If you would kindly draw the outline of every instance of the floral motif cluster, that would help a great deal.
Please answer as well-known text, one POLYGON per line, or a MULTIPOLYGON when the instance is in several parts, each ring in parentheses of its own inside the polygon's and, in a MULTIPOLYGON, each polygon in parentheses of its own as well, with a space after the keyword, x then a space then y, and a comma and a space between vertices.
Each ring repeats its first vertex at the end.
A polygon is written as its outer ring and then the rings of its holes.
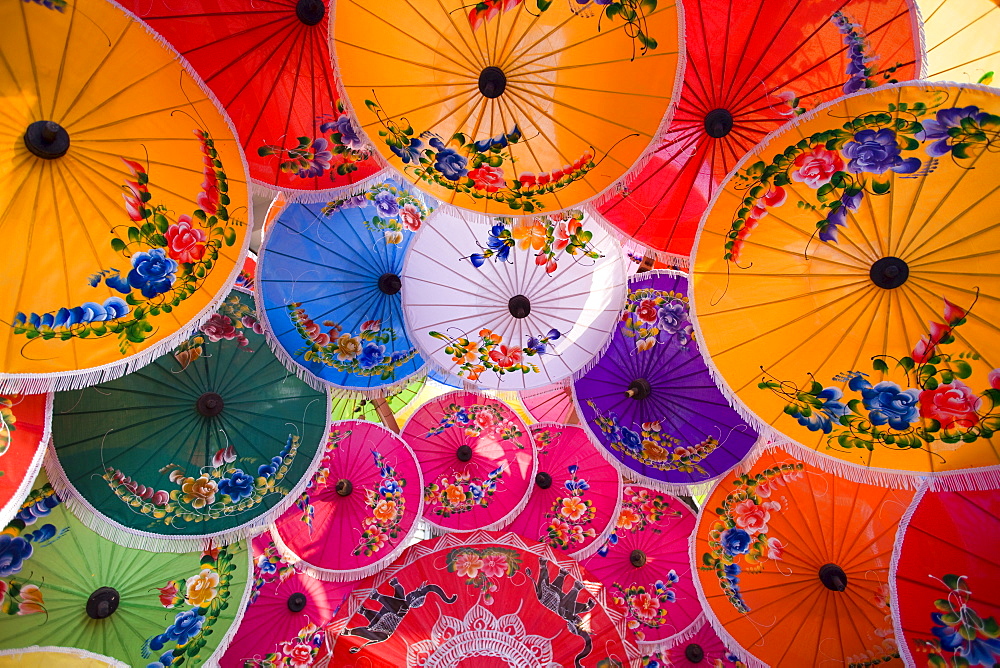
POLYGON ((435 515, 446 517, 471 511, 478 507, 487 508, 496 492, 498 485, 502 480, 505 467, 501 466, 488 472, 485 478, 471 475, 468 471, 450 476, 444 476, 424 487, 424 504, 433 504, 435 515))
POLYGON ((593 233, 583 227, 584 212, 577 210, 570 210, 537 218, 503 219, 491 226, 486 245, 480 247, 480 252, 471 254, 468 258, 475 267, 480 267, 489 259, 499 262, 508 262, 513 249, 533 253, 536 265, 543 266, 549 275, 557 271, 559 261, 566 253, 575 259, 584 258, 596 260, 605 256, 591 244, 593 233))
POLYGON ((947 574, 940 581, 948 590, 947 596, 934 601, 936 611, 931 613, 933 640, 916 640, 919 649, 928 653, 927 665, 931 668, 968 668, 972 666, 992 667, 1000 662, 1000 625, 994 617, 981 617, 970 604, 973 593, 966 576, 947 574))
POLYGON ((739 582, 745 566, 749 573, 761 572, 769 560, 781 560, 785 547, 778 538, 768 535, 771 513, 781 511, 782 505, 770 498, 782 486, 805 475, 801 461, 772 467, 760 473, 739 475, 733 480, 730 491, 716 510, 717 517, 709 529, 707 539, 709 551, 702 554, 700 569, 715 572, 722 590, 736 610, 746 614, 751 610, 742 597, 739 582))
POLYGON ((539 196, 557 191, 585 177, 596 165, 592 151, 586 151, 572 164, 555 171, 539 174, 523 172, 514 180, 503 170, 513 171, 514 160, 510 152, 511 145, 527 141, 517 124, 508 132, 477 141, 458 132, 447 140, 430 131, 417 134, 405 118, 394 119, 385 112, 376 100, 365 100, 366 105, 376 116, 382 127, 378 132, 379 136, 404 165, 404 169, 426 184, 432 184, 479 200, 486 199, 505 205, 513 210, 525 213, 537 212, 544 208, 539 196))
POLYGON ((276 651, 265 654, 262 658, 246 660, 243 668, 306 668, 313 665, 326 640, 327 629, 307 621, 293 638, 282 642, 277 646, 276 651))
POLYGON ((196 360, 205 355, 205 347, 207 343, 216 343, 226 340, 235 341, 239 349, 250 352, 249 341, 245 334, 247 330, 259 335, 263 335, 263 327, 259 322, 252 306, 243 302, 238 295, 230 295, 220 306, 218 311, 214 314, 195 332, 175 348, 173 355, 183 369, 196 360))
POLYGON ((171 462, 160 469, 177 488, 170 490, 158 490, 135 481, 124 472, 111 466, 106 469, 103 478, 118 498, 133 510, 171 526, 179 526, 184 523, 209 521, 248 511, 262 503, 267 496, 274 494, 285 494, 289 491, 279 486, 287 474, 296 456, 300 444, 298 435, 289 435, 283 447, 269 462, 259 465, 255 476, 236 465, 238 458, 235 448, 231 445, 219 450, 214 456, 212 464, 192 474, 183 466, 171 462))
MULTIPOLYGON (((551 507, 544 517, 546 523, 543 541, 553 547, 565 550, 579 546, 588 539, 597 536, 594 528, 589 526, 596 516, 597 510, 593 500, 585 498, 586 493, 590 488, 589 482, 579 475, 579 467, 575 464, 567 467, 567 476, 557 497, 553 501, 551 507)), ((539 449, 539 456, 546 455, 553 438, 553 433, 546 429, 542 429, 533 434, 539 449)))
POLYGON ((615 529, 598 551, 598 555, 606 558, 612 548, 618 544, 621 535, 625 532, 640 532, 648 530, 652 533, 658 535, 663 532, 656 525, 666 517, 682 518, 682 513, 670 507, 670 498, 664 495, 651 492, 645 489, 626 486, 623 491, 623 499, 615 529))
POLYGON ((498 403, 478 403, 465 406, 451 403, 442 410, 438 425, 427 432, 426 437, 438 435, 449 429, 460 428, 465 436, 475 438, 491 436, 523 450, 523 445, 517 440, 525 434, 515 421, 508 418, 506 406, 498 403))
POLYGON ((676 602, 676 593, 672 587, 679 582, 679 575, 672 569, 667 574, 666 581, 658 580, 650 586, 635 584, 623 588, 617 582, 612 585, 612 599, 618 605, 624 606, 627 612, 627 624, 640 642, 646 640, 647 629, 654 630, 668 624, 670 613, 669 604, 676 602))
POLYGON ((146 168, 138 162, 122 158, 131 176, 123 186, 124 208, 130 223, 114 227, 110 245, 131 267, 103 269, 87 278, 91 288, 103 284, 122 296, 110 296, 102 302, 93 301, 43 314, 17 312, 13 319, 14 332, 30 339, 63 340, 117 336, 120 350, 125 355, 134 344, 141 343, 154 334, 155 328, 150 319, 170 312, 200 289, 212 272, 222 247, 236 244, 237 228, 246 224, 231 217, 227 207, 230 203, 228 180, 212 138, 205 130, 194 130, 203 154, 203 181, 196 199, 198 207, 190 214, 176 214, 165 205, 151 204, 150 178, 146 168))
POLYGON ((541 369, 529 359, 550 353, 550 348, 561 336, 559 330, 552 328, 544 335, 529 336, 524 346, 505 344, 501 336, 488 329, 480 329, 478 341, 465 337, 451 337, 438 331, 429 331, 427 335, 447 342, 444 353, 451 356, 452 362, 458 367, 454 370, 457 375, 471 381, 479 380, 481 374, 489 370, 502 378, 505 374, 516 373, 538 373, 541 369))
POLYGON ((404 235, 409 235, 419 230, 423 223, 433 210, 427 207, 422 200, 405 189, 386 183, 378 183, 359 193, 343 199, 328 202, 322 209, 322 214, 328 217, 340 210, 373 206, 376 212, 370 219, 365 219, 364 224, 367 230, 383 232, 386 243, 394 245, 403 243, 404 235))
POLYGON ((898 63, 882 72, 882 81, 877 81, 875 77, 877 70, 873 63, 879 58, 873 51, 864 30, 862 25, 853 21, 850 16, 841 11, 837 11, 831 15, 830 21, 842 35, 848 58, 848 64, 845 72, 849 78, 842 87, 843 94, 854 93, 867 88, 872 88, 883 83, 897 83, 892 76, 900 66, 898 63))
POLYGON ((69 6, 67 0, 25 0, 46 8, 52 10, 61 12, 65 12, 65 9, 69 6))
POLYGON ((973 374, 979 355, 973 352, 948 352, 956 342, 955 330, 966 324, 972 307, 963 309, 944 298, 942 322, 931 321, 909 355, 899 357, 877 356, 872 359, 873 372, 884 375, 895 371, 906 379, 902 385, 885 379, 873 385, 866 372, 849 371, 834 377, 834 381, 845 384, 855 396, 847 398, 839 386, 825 386, 813 379, 805 386, 766 378, 758 384, 760 388, 770 390, 787 401, 784 411, 809 431, 820 431, 826 434, 829 448, 874 450, 875 445, 899 449, 927 449, 930 443, 938 443, 938 451, 989 438, 1000 429, 1000 368, 986 373, 987 388, 978 393, 966 384, 973 374))
POLYGON ((622 424, 616 411, 609 411, 606 415, 601 412, 593 401, 588 399, 587 403, 594 415, 594 423, 604 436, 604 442, 615 451, 621 452, 636 460, 645 466, 664 471, 674 471, 707 475, 707 471, 698 463, 711 455, 719 446, 718 440, 711 436, 698 443, 687 446, 682 445, 679 439, 663 431, 660 421, 642 423, 638 431, 622 424))
POLYGON ((688 297, 677 292, 647 288, 629 291, 621 317, 620 331, 625 336, 635 339, 636 350, 640 352, 652 349, 657 343, 664 344, 674 342, 683 347, 688 345, 693 339, 693 325, 690 319, 688 297))
POLYGON ((742 204, 735 213, 725 244, 724 258, 735 263, 739 261, 746 241, 770 211, 782 206, 787 200, 786 187, 798 182, 808 187, 798 206, 815 214, 818 238, 825 243, 838 243, 840 228, 847 228, 849 214, 858 211, 864 199, 889 195, 892 185, 892 175, 912 175, 922 168, 931 172, 941 159, 948 158, 969 169, 974 169, 977 156, 986 151, 995 151, 1000 139, 1000 116, 986 112, 975 106, 938 108, 932 118, 927 115, 947 100, 943 98, 929 106, 925 102, 889 104, 884 111, 873 111, 851 118, 841 127, 814 133, 776 154, 769 164, 759 160, 739 172, 733 177, 745 194, 742 204))
POLYGON ((250 605, 258 598, 261 590, 265 585, 273 582, 282 583, 296 573, 294 566, 286 561, 273 543, 269 543, 254 560, 254 580, 251 586, 250 605))
POLYGON ((260 157, 277 156, 280 171, 303 179, 329 176, 331 180, 357 171, 359 163, 371 157, 371 152, 363 136, 347 114, 342 101, 338 99, 336 103, 336 116, 321 116, 316 119, 319 137, 301 136, 296 138, 297 144, 290 148, 274 145, 262 145, 256 150, 260 157))
POLYGON ((379 471, 380 481, 378 489, 365 489, 366 504, 372 514, 362 521, 363 530, 359 543, 351 554, 370 556, 381 550, 386 543, 399 537, 405 512, 405 499, 403 493, 406 482, 386 460, 384 456, 377 451, 373 451, 374 464, 379 471))
POLYGON ((890 607, 890 588, 888 583, 880 583, 869 600, 883 613, 884 625, 875 627, 872 632, 882 641, 870 644, 860 652, 844 657, 848 668, 871 668, 888 663, 900 657, 893 627, 893 619, 890 607))
POLYGON ((498 581, 504 578, 509 578, 521 570, 522 562, 520 555, 516 550, 499 547, 488 547, 479 549, 468 547, 462 547, 450 551, 446 557, 446 567, 448 572, 454 573, 465 580, 465 584, 481 591, 483 603, 487 605, 493 604, 493 594, 498 588, 498 581))
POLYGON ((50 515, 53 510, 62 503, 50 484, 46 483, 40 488, 34 489, 23 503, 15 517, 0 534, 0 613, 8 615, 47 614, 42 587, 46 586, 42 580, 36 584, 29 577, 19 577, 26 563, 33 555, 36 548, 51 545, 67 533, 69 528, 58 529, 52 523, 42 523, 31 531, 26 530, 50 515))
POLYGON ((384 380, 393 379, 395 370, 414 359, 418 353, 415 348, 386 352, 387 345, 398 339, 397 329, 383 325, 380 318, 361 322, 358 333, 344 332, 341 325, 331 320, 324 320, 322 327, 311 319, 301 303, 293 302, 286 306, 291 323, 305 344, 293 354, 309 363, 319 364, 346 373, 362 376, 377 376, 384 380))
POLYGON ((143 646, 144 657, 149 653, 158 653, 158 659, 149 663, 146 668, 162 668, 198 658, 200 651, 207 645, 215 623, 226 608, 238 601, 232 601, 231 583, 238 568, 229 546, 205 550, 201 555, 199 571, 186 579, 168 581, 164 587, 158 588, 160 605, 169 610, 181 609, 163 632, 147 639, 143 646))

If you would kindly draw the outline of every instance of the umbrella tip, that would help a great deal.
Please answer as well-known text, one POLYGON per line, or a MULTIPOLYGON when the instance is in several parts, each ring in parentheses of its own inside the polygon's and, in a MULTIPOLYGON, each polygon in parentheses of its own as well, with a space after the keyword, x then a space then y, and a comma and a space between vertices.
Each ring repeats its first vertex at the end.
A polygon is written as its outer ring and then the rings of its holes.
POLYGON ((24 143, 30 152, 39 158, 48 159, 55 159, 61 157, 68 151, 70 140, 68 132, 60 125, 53 121, 42 120, 33 122, 29 125, 23 137, 24 143))
POLYGON ((825 587, 833 591, 842 592, 846 590, 847 586, 847 577, 842 568, 835 564, 829 563, 823 565, 819 570, 819 579, 825 587))
POLYGON ((286 604, 289 610, 294 613, 301 612, 305 607, 307 603, 307 599, 304 593, 300 592, 297 592, 290 595, 287 600, 286 604))
POLYGON ((879 259, 872 264, 869 274, 871 281, 877 286, 884 289, 892 289, 900 287, 908 279, 909 273, 909 269, 907 263, 901 259, 896 257, 888 256, 879 259))
POLYGON ((506 88, 507 80, 505 73, 498 66, 488 66, 481 71, 478 80, 478 87, 481 94, 488 99, 494 99, 502 95, 506 88))
POLYGON ((199 397, 196 402, 196 409, 198 413, 205 417, 214 417, 221 413, 224 407, 224 402, 222 398, 219 394, 212 392, 206 392, 199 397))
POLYGON ((629 556, 629 560, 632 566, 636 568, 639 568, 643 566, 647 563, 647 556, 642 550, 634 549, 629 556))
POLYGON ((378 289, 383 293, 387 295, 394 295, 401 291, 401 280, 398 275, 391 273, 385 273, 378 278, 378 289))
POLYGON ((732 114, 727 109, 717 108, 707 113, 704 120, 704 127, 707 134, 713 138, 722 138, 729 134, 733 127, 734 121, 732 114))
POLYGON ((298 0, 296 7, 296 17, 304 24, 310 26, 318 24, 324 17, 326 13, 326 8, 325 3, 321 0, 298 0))
POLYGON ((704 650, 698 643, 691 643, 686 646, 684 652, 685 658, 692 663, 699 663, 703 661, 704 657, 704 650))
POLYGON ((510 313, 514 318, 521 319, 525 318, 530 314, 531 310, 530 300, 525 296, 520 294, 510 298, 508 304, 508 309, 510 313))
POLYGON ((338 495, 344 497, 348 496, 352 493, 353 489, 353 485, 351 481, 345 478, 339 480, 336 484, 335 490, 338 495))
POLYGON ((119 605, 120 599, 119 593, 112 587, 103 586, 94 591, 89 598, 86 604, 86 614, 93 619, 103 619, 112 615, 117 609, 119 605))
POLYGON ((467 462, 471 460, 473 453, 472 448, 467 445, 461 445, 457 450, 456 454, 458 459, 463 462, 467 462))
POLYGON ((535 477, 535 485, 541 489, 546 489, 550 488, 553 482, 552 476, 546 472, 538 472, 535 477))
POLYGON ((645 378, 639 378, 631 381, 625 394, 626 398, 631 398, 637 400, 641 400, 647 398, 651 393, 651 385, 645 378))

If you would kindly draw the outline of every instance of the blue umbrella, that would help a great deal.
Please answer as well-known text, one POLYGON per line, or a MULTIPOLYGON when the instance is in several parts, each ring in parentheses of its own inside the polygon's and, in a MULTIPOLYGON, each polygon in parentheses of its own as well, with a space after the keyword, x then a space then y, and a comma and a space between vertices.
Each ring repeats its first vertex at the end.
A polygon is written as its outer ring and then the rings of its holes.
POLYGON ((261 296, 263 319, 279 348, 299 369, 307 382, 383 394, 422 369, 424 364, 404 327, 401 299, 403 258, 416 230, 420 228, 431 210, 424 198, 393 180, 385 180, 349 197, 325 203, 294 203, 287 205, 268 231, 259 260, 257 287, 261 296))

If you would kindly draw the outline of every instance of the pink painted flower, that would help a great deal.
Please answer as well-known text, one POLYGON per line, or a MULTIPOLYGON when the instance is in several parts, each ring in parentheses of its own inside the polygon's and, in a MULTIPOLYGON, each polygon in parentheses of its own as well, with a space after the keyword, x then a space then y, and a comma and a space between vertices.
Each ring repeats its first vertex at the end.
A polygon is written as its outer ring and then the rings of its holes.
POLYGON ((482 572, 488 577, 496 578, 505 576, 507 572, 507 560, 503 555, 497 554, 486 554, 482 560, 482 572))
POLYGON ((476 414, 474 421, 477 426, 482 428, 486 428, 494 425, 495 421, 495 415, 489 411, 483 410, 476 414))
POLYGON ((412 231, 417 231, 421 226, 422 220, 419 208, 413 204, 406 204, 400 209, 399 216, 401 222, 405 229, 412 231))
POLYGON ((655 597, 644 591, 632 597, 630 602, 632 609, 637 617, 643 620, 650 621, 657 618, 660 607, 659 600, 655 597))
POLYGON ((733 508, 732 513, 735 523, 737 527, 744 530, 753 535, 767 532, 767 523, 769 520, 769 505, 774 502, 766 502, 761 505, 757 505, 752 499, 745 499, 736 503, 733 508))
POLYGON ((484 190, 488 192, 496 192, 505 185, 504 173, 501 167, 493 167, 484 164, 480 167, 469 172, 468 176, 474 181, 474 187, 478 190, 484 190))
POLYGON ((313 647, 306 643, 302 642, 296 642, 296 644, 286 643, 282 650, 290 661, 291 668, 305 668, 312 665, 313 661, 313 647))
POLYGON ((922 417, 937 420, 943 429, 956 428, 969 428, 979 423, 979 416, 977 412, 981 405, 981 399, 966 385, 960 380, 956 379, 951 383, 940 385, 933 390, 922 390, 919 395, 920 413, 922 417))
POLYGON ((953 325, 960 320, 964 319, 967 314, 967 310, 961 308, 955 305, 945 298, 944 301, 944 308, 943 312, 944 318, 949 325, 953 325))
POLYGON ((459 576, 474 579, 485 564, 482 559, 475 553, 471 552, 462 552, 457 558, 454 565, 455 571, 459 576))
POLYGON ((178 592, 178 589, 175 582, 171 581, 165 587, 159 588, 158 587, 160 604, 167 608, 171 608, 182 600, 177 596, 178 592))
POLYGON ((766 552, 767 559, 781 560, 783 556, 785 547, 777 538, 771 537, 767 539, 766 552))
POLYGON ((205 243, 207 238, 205 232, 199 228, 193 227, 191 217, 187 215, 180 215, 177 223, 169 226, 165 234, 168 248, 168 255, 173 259, 181 263, 201 261, 206 251, 205 243))
POLYGON ((993 370, 989 372, 988 377, 988 381, 993 389, 1000 389, 1000 368, 993 370))
POLYGON ((238 333, 232 321, 229 317, 219 313, 211 315, 208 321, 203 324, 201 328, 202 333, 212 342, 217 342, 224 339, 229 340, 237 338, 238 333))
POLYGON ((125 190, 122 194, 125 203, 127 214, 132 221, 140 221, 144 219, 142 215, 142 202, 140 198, 140 192, 138 184, 131 181, 126 182, 125 190))
POLYGON ((844 169, 845 164, 838 151, 827 150, 823 145, 814 145, 810 151, 801 154, 795 159, 794 164, 796 170, 792 172, 791 176, 794 181, 803 182, 811 188, 817 188, 829 182, 833 174, 844 169))
POLYGON ((18 605, 18 615, 24 615, 40 613, 44 613, 45 611, 42 593, 38 586, 31 584, 26 584, 21 587, 19 594, 21 600, 18 605))

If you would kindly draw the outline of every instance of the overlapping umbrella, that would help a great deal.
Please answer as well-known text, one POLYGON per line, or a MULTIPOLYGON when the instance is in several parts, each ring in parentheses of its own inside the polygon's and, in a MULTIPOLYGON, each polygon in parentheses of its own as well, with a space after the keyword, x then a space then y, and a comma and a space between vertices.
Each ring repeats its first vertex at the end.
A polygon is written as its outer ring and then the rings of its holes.
POLYGON ((6 250, 4 287, 0 300, 0 392, 80 388, 137 368, 176 344, 179 332, 206 318, 234 280, 248 241, 249 210, 244 159, 227 118, 216 106, 209 93, 172 50, 118 5, 102 0, 6 3, 0 9, 0 25, 4 26, 0 57, 8 65, 0 69, 0 96, 5 100, 0 145, 0 222, 6 250))
POLYGON ((917 0, 916 4, 920 12, 922 37, 926 53, 923 76, 940 81, 976 82, 990 84, 1000 66, 1000 51, 997 47, 995 36, 1000 24, 1000 8, 994 3, 987 0, 917 0))
POLYGON ((578 421, 572 396, 572 391, 566 386, 560 384, 526 391, 520 393, 521 400, 525 407, 532 417, 540 422, 550 422, 574 424, 578 421))
POLYGON ((0 650, 0 665, 4 668, 26 668, 30 666, 47 666, 53 668, 129 668, 128 664, 109 657, 76 648, 71 648, 48 646, 36 646, 30 648, 10 650, 0 650))
POLYGON ((5 524, 11 520, 32 487, 35 477, 40 470, 49 434, 52 407, 50 395, 0 395, 0 523, 5 524))

